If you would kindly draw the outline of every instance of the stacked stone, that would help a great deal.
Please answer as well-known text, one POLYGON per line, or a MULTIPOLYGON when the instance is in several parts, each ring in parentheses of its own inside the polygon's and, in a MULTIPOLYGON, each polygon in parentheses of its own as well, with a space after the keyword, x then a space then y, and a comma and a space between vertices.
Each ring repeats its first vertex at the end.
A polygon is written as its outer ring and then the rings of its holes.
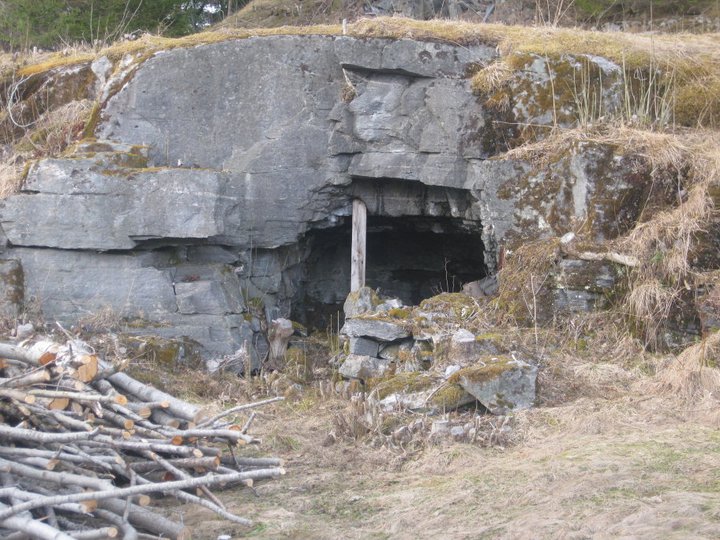
MULTIPOLYGON (((405 372, 426 372, 412 384, 379 398, 379 405, 384 409, 403 408, 430 412, 451 409, 477 402, 492 414, 504 415, 510 412, 531 407, 534 403, 537 372, 537 366, 520 358, 517 353, 505 349, 492 335, 478 336, 464 328, 456 328, 451 321, 433 336, 423 335, 414 336, 408 326, 401 323, 405 318, 396 319, 390 316, 392 309, 404 309, 396 299, 382 301, 375 292, 366 287, 349 294, 344 306, 346 320, 341 332, 348 340, 348 350, 338 372, 347 379, 366 381, 370 379, 380 380, 380 386, 398 377, 409 381, 405 372), (447 394, 453 398, 442 398, 441 389, 455 388, 447 394)), ((435 318, 433 313, 419 312, 424 316, 435 318)))
POLYGON ((349 339, 349 352, 339 371, 344 377, 364 380, 380 377, 387 373, 397 358, 392 352, 402 345, 406 347, 413 342, 410 331, 399 324, 386 320, 369 317, 374 313, 389 309, 401 308, 401 303, 394 298, 381 303, 377 293, 368 287, 364 287, 359 290, 350 293, 344 305, 345 323, 340 332, 349 339))

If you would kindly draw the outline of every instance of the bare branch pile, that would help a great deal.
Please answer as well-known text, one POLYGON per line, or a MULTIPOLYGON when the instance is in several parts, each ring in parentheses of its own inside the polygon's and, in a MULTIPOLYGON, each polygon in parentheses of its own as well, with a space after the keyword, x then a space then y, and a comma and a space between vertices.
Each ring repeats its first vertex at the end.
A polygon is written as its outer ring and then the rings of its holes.
POLYGON ((239 406, 212 417, 198 407, 138 381, 104 363, 85 342, 72 339, 63 345, 44 340, 28 347, 0 343, 0 531, 0 537, 11 539, 38 538, 42 539, 139 538, 190 538, 190 531, 181 524, 168 519, 149 508, 150 494, 170 495, 180 501, 202 505, 236 524, 251 525, 250 520, 231 513, 209 488, 245 485, 251 489, 254 481, 283 475, 282 461, 275 458, 250 458, 238 456, 236 448, 260 442, 246 433, 255 417, 254 412, 242 427, 227 420, 232 414, 282 399, 274 398, 239 406))

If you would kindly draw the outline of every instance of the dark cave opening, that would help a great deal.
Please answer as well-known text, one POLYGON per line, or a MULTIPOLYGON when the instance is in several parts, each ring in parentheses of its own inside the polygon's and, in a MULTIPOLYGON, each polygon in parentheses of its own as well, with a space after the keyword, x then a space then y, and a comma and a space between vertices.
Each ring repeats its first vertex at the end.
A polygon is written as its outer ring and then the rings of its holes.
MULTIPOLYGON (((421 300, 443 292, 458 292, 464 283, 483 278, 487 275, 480 223, 443 216, 407 216, 393 217, 370 215, 367 221, 367 252, 366 285, 379 291, 384 296, 400 298, 405 305, 417 305, 421 300)), ((305 263, 304 278, 293 302, 293 318, 313 328, 322 329, 328 328, 331 321, 341 320, 343 303, 350 289, 351 220, 348 216, 338 226, 310 231, 305 238, 308 254, 305 263)))

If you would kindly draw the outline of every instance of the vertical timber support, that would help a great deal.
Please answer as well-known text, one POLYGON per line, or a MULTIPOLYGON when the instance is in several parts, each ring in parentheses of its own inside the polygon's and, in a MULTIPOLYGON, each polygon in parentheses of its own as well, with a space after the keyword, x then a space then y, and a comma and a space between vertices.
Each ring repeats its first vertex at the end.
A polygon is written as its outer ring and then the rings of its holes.
POLYGON ((357 199, 353 201, 352 224, 351 266, 351 291, 356 291, 365 285, 366 257, 367 219, 367 211, 365 203, 357 199))

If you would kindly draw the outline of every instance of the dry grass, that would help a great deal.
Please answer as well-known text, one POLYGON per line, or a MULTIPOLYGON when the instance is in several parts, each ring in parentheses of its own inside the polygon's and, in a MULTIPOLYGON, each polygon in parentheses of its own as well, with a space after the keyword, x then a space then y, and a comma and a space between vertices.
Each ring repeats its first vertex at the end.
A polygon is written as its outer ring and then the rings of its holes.
MULTIPOLYGON (((707 76, 716 72, 720 67, 720 34, 683 34, 663 35, 596 32, 578 29, 514 26, 439 20, 422 21, 398 17, 380 17, 370 19, 362 19, 348 25, 348 35, 358 37, 372 37, 437 41, 460 45, 485 44, 498 47, 504 56, 514 52, 526 52, 554 58, 570 52, 577 55, 588 54, 603 56, 629 69, 646 68, 652 65, 673 66, 679 74, 695 79, 701 75, 707 76)), ((181 38, 165 38, 146 34, 137 40, 118 43, 97 52, 84 51, 77 48, 70 53, 56 53, 22 69, 21 74, 37 73, 63 65, 85 62, 97 56, 105 55, 116 58, 124 54, 192 46, 228 40, 271 35, 338 35, 342 33, 342 26, 330 25, 289 26, 250 29, 226 28, 195 34, 181 38)))
POLYGON ((19 190, 22 183, 22 175, 23 167, 10 163, 0 163, 0 200, 4 199, 15 193, 19 190))
POLYGON ((506 62, 499 60, 478 71, 472 78, 471 83, 471 88, 475 94, 491 94, 500 88, 512 75, 512 68, 506 62))
POLYGON ((651 175, 663 171, 673 171, 679 179, 677 205, 655 214, 648 220, 639 224, 627 235, 614 241, 614 248, 622 253, 631 253, 642 263, 630 273, 629 292, 625 300, 625 314, 633 320, 648 345, 657 346, 662 343, 661 334, 670 311, 674 308, 681 290, 689 286, 695 278, 689 255, 699 235, 717 214, 709 193, 720 185, 720 134, 711 130, 685 130, 674 133, 659 133, 622 126, 602 126, 598 128, 557 131, 542 141, 516 148, 506 153, 503 158, 529 160, 541 168, 579 142, 587 142, 632 150, 632 154, 642 158, 651 175))
POLYGON ((554 238, 547 240, 539 240, 527 243, 523 245, 513 253, 508 255, 507 262, 498 274, 499 294, 496 302, 499 312, 510 320, 519 322, 526 321, 534 324, 546 321, 537 310, 548 303, 546 282, 559 254, 559 240, 554 238))
POLYGON ((720 332, 715 332, 700 342, 686 349, 665 369, 659 373, 657 379, 646 386, 659 395, 677 399, 687 405, 696 405, 702 403, 714 402, 716 409, 720 404, 720 332))
POLYGON ((56 157, 61 155, 67 148, 81 137, 84 128, 92 113, 92 102, 88 100, 74 101, 60 107, 48 111, 38 118, 26 132, 21 139, 15 142, 12 154, 7 157, 5 162, 0 163, 0 200, 17 192, 21 186, 27 160, 43 157, 56 157))

